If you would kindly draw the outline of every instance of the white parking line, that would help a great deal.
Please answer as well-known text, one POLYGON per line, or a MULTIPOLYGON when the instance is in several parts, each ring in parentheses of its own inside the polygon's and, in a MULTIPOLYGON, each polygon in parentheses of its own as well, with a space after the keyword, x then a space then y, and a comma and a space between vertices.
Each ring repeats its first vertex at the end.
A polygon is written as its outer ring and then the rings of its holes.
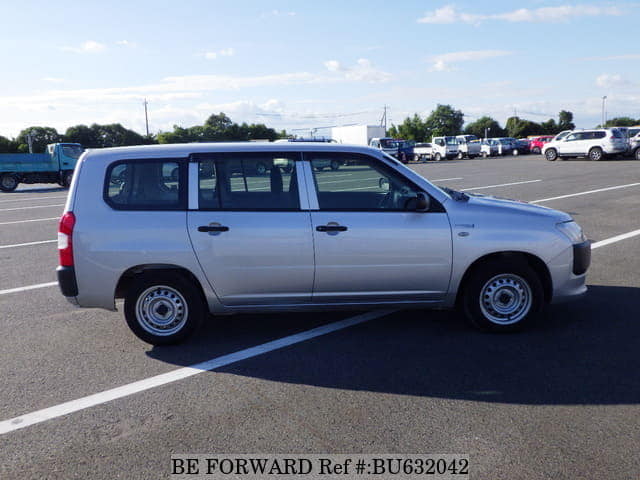
POLYGON ((218 357, 196 364, 151 377, 132 383, 64 403, 0 422, 0 434, 5 434, 29 426, 59 417, 157 387, 225 366, 324 335, 385 316, 393 312, 386 310, 366 313, 328 324, 229 354, 218 357))
POLYGON ((444 181, 461 180, 464 178, 462 177, 453 177, 451 178, 433 179, 426 179, 430 181, 431 182, 444 181))
POLYGON ((623 234, 619 235, 603 240, 596 242, 591 245, 592 250, 623 240, 634 237, 640 235, 640 229, 623 234))
POLYGON ((15 224, 26 223, 44 221, 55 220, 59 220, 60 217, 51 217, 47 218, 35 219, 25 220, 13 221, 5 222, 1 222, 0 225, 6 225, 15 224))
POLYGON ((10 199, 10 200, 6 199, 0 200, 0 203, 15 202, 25 200, 25 201, 29 200, 33 200, 54 199, 65 199, 68 197, 64 196, 57 196, 53 197, 26 197, 28 198, 22 197, 18 197, 14 199, 10 199))
POLYGON ((6 245, 0 245, 0 249, 4 249, 11 248, 28 246, 44 244, 57 242, 57 238, 53 240, 37 241, 18 244, 6 245))
POLYGON ((479 190, 484 189, 499 187, 517 185, 533 183, 539 182, 543 181, 541 179, 538 179, 534 180, 524 181, 501 184, 500 184, 485 186, 466 188, 460 189, 463 191, 479 190))
POLYGON ((64 204, 55 204, 53 205, 41 205, 35 206, 21 207, 17 207, 4 209, 0 209, 0 212, 5 211, 25 210, 26 209, 47 208, 57 207, 64 206, 64 204))
POLYGON ((36 284, 22 287, 18 287, 10 289, 0 290, 0 295, 10 294, 37 289, 49 287, 58 285, 58 282, 47 282, 49 283, 36 284))
POLYGON ((535 200, 528 202, 531 203, 538 203, 567 198, 584 195, 601 192, 637 186, 640 186, 640 183, 631 183, 633 184, 628 184, 609 187, 598 189, 580 192, 559 196, 535 200))

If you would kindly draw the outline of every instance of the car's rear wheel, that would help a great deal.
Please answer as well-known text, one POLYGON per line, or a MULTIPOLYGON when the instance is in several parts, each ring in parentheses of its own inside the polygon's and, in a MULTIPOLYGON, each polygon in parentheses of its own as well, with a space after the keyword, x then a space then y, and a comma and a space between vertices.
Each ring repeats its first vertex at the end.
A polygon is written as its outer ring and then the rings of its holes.
POLYGON ((206 314, 206 305, 196 285, 178 273, 161 272, 157 273, 142 274, 134 280, 125 297, 124 312, 127 323, 134 334, 144 341, 153 345, 165 345, 178 343, 184 340, 197 330, 206 314))
POLYGON ((338 170, 340 166, 340 163, 336 160, 331 160, 330 166, 331 170, 338 170))
POLYGON ((463 306, 465 315, 473 326, 483 331, 502 332, 518 331, 531 321, 543 305, 544 297, 542 285, 538 276, 524 260, 511 259, 509 260, 493 260, 480 265, 472 272, 463 294, 463 306))
POLYGON ((535 146, 532 150, 532 153, 535 154, 540 154, 541 152, 540 148, 536 147, 535 146))
POLYGON ((601 148, 599 147, 594 147, 589 151, 588 155, 591 161, 599 161, 603 159, 603 152, 601 148))
POLYGON ((19 184, 18 178, 14 175, 9 173, 6 173, 0 176, 0 189, 4 192, 10 192, 15 190, 19 184))
POLYGON ((62 186, 65 188, 70 188, 73 177, 73 173, 72 171, 68 171, 62 174, 62 186))
POLYGON ((550 148, 545 151, 545 158, 549 161, 556 161, 558 157, 558 155, 557 150, 553 148, 550 148))

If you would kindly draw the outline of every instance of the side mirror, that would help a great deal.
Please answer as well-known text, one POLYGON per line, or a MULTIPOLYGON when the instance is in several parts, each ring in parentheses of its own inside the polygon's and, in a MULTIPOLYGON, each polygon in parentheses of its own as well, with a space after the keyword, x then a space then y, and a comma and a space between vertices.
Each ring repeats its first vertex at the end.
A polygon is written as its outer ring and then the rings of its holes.
POLYGON ((418 211, 428 211, 430 207, 430 201, 428 196, 421 192, 419 192, 416 196, 416 206, 415 210, 418 211))

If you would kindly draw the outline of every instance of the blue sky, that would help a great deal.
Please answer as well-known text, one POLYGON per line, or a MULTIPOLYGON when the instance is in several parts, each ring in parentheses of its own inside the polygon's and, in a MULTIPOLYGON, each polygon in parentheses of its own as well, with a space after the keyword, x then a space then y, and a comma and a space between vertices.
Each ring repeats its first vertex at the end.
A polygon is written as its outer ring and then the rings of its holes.
POLYGON ((607 96, 607 115, 640 117, 640 45, 634 37, 640 12, 640 4, 619 2, 507 1, 477 2, 360 0, 315 2, 259 1, 110 1, 56 2, 3 0, 0 24, 0 136, 14 136, 27 125, 55 126, 61 133, 70 125, 119 122, 142 133, 144 129, 143 99, 148 98, 150 131, 171 130, 173 125, 200 125, 209 114, 224 111, 236 122, 259 122, 288 130, 356 123, 378 123, 384 104, 389 106, 389 120, 396 124, 415 112, 425 116, 439 103, 450 104, 466 113, 467 122, 488 114, 502 123, 515 112, 521 117, 540 122, 564 109, 573 111, 577 126, 588 127, 600 123, 603 94, 607 96))

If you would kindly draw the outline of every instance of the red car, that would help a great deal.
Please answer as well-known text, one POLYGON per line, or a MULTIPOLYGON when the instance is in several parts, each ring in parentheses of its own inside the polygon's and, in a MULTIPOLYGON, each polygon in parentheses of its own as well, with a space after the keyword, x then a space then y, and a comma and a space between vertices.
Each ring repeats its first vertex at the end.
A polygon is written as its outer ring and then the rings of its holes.
POLYGON ((537 137, 530 139, 530 149, 531 153, 536 154, 540 154, 543 146, 554 138, 554 135, 546 135, 537 137))

